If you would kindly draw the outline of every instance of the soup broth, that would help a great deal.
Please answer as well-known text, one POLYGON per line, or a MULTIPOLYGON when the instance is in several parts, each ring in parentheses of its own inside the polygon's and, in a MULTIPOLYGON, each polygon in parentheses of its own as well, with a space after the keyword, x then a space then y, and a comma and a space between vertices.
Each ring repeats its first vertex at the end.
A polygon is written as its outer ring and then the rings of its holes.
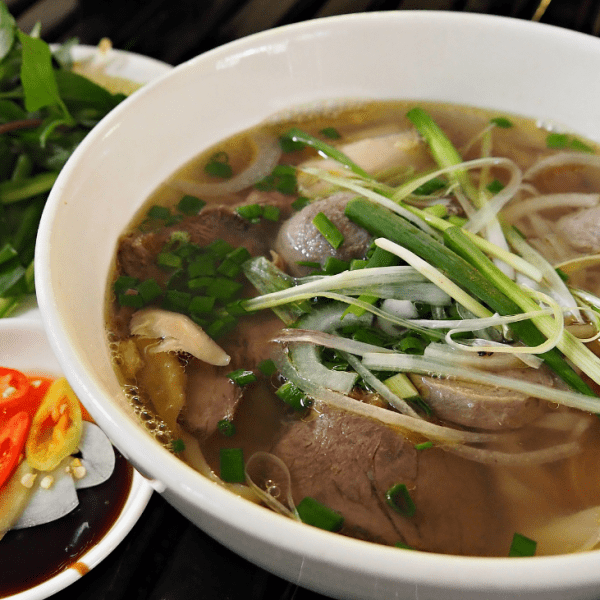
POLYGON ((229 139, 190 161, 155 192, 119 240, 107 301, 107 325, 116 371, 134 408, 154 438, 217 484, 268 508, 311 525, 377 543, 450 554, 493 556, 566 553, 594 549, 600 534, 599 422, 595 414, 600 368, 596 338, 600 290, 595 265, 600 243, 600 158, 595 144, 530 119, 464 106, 398 101, 346 105, 309 113, 291 112, 229 139))

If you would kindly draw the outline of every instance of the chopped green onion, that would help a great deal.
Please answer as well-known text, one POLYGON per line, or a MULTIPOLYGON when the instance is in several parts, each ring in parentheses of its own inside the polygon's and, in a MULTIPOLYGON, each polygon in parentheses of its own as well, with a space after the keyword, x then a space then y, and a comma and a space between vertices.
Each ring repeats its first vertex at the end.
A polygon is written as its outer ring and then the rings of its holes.
POLYGON ((220 451, 220 472, 222 480, 229 483, 241 483, 245 482, 245 472, 243 454, 243 450, 240 448, 222 448, 220 451))
POLYGON ((206 201, 194 196, 190 195, 184 195, 180 200, 177 205, 177 209, 181 212, 189 216, 194 215, 199 213, 202 208, 206 205, 206 201))
POLYGON ((310 202, 309 198, 308 198, 301 196, 294 200, 291 205, 294 210, 299 211, 303 208, 307 206, 310 202))
POLYGON ((281 211, 278 207, 270 205, 265 205, 263 212, 263 218, 270 221, 276 222, 279 220, 281 211))
POLYGON ((312 404, 304 392, 297 387, 292 382, 287 381, 279 387, 277 391, 275 392, 278 397, 293 408, 298 411, 304 410, 312 404))
POLYGON ((181 266, 182 262, 182 258, 173 252, 160 252, 157 257, 157 264, 162 267, 171 268, 177 268, 181 266))
POLYGON ((494 194, 498 193, 504 189, 504 184, 497 179, 495 179, 489 183, 486 187, 488 191, 494 194))
POLYGON ((416 511, 416 507, 405 484, 396 484, 386 492, 386 500, 389 506, 393 508, 397 512, 405 516, 410 517, 414 516, 416 511))
POLYGON ((340 139, 341 135, 338 130, 334 127, 327 127, 322 129, 321 129, 319 133, 326 137, 330 139, 340 139))
POLYGON ((537 542, 519 533, 515 533, 509 550, 509 557, 527 557, 534 556, 536 551, 537 542))
POLYGON ((413 400, 419 398, 419 394, 413 383, 410 380, 408 376, 404 373, 398 373, 384 380, 384 384, 396 395, 406 400, 413 400))
POLYGON ((217 269, 217 273, 233 280, 241 271, 241 266, 234 261, 227 257, 224 260, 217 269))
POLYGON ((435 177, 421 185, 413 191, 413 194, 418 195, 430 195, 447 187, 449 183, 444 179, 440 177, 435 177))
POLYGON ((162 305, 164 309, 176 312, 185 312, 187 311, 192 298, 191 293, 175 290, 166 290, 162 305))
POLYGON ((228 179, 232 177, 233 173, 232 169, 229 163, 229 157, 227 153, 223 152, 218 152, 213 155, 205 166, 204 171, 209 175, 225 179, 228 179))
POLYGON ((501 128, 509 128, 513 127, 513 123, 508 118, 504 117, 498 117, 491 119, 489 122, 501 128))
POLYGON ((234 383, 241 387, 257 381, 257 377, 253 371, 241 369, 238 369, 234 371, 227 374, 228 378, 234 383))
POLYGON ((210 243, 206 248, 206 250, 217 258, 222 259, 230 252, 234 249, 229 243, 221 239, 217 239, 210 243))
POLYGON ((235 318, 228 315, 215 320, 206 327, 206 331, 209 336, 215 340, 225 335, 231 331, 235 326, 237 322, 235 318))
POLYGON ((353 172, 361 177, 370 179, 370 177, 360 166, 355 163, 347 156, 336 148, 317 138, 297 128, 292 128, 285 136, 295 142, 300 142, 311 147, 321 154, 333 159, 350 169, 353 172))
POLYGON ((231 420, 227 419, 221 419, 217 424, 217 429, 223 436, 227 437, 231 437, 235 434, 236 430, 235 426, 231 420))
POLYGON ((425 208, 423 211, 428 214, 440 218, 444 218, 447 216, 448 210, 446 206, 442 204, 437 204, 425 208))
POLYGON ((593 152, 593 148, 576 138, 570 135, 562 133, 549 133, 546 139, 546 147, 553 149, 568 149, 585 152, 593 152))
POLYGON ((273 360, 269 359, 265 359, 258 364, 258 368, 262 374, 266 377, 270 377, 277 372, 277 368, 273 360))
POLYGON ((117 294, 123 293, 131 289, 135 289, 136 285, 138 284, 138 280, 134 277, 122 275, 116 279, 113 285, 114 292, 117 294))
POLYGON ((296 507, 301 520, 305 523, 331 532, 337 532, 342 528, 344 521, 344 517, 337 512, 333 510, 311 497, 306 496, 296 507))
POLYGON ((188 306, 189 312, 196 314, 210 313, 213 309, 215 304, 215 298, 210 296, 194 296, 191 300, 188 306))
POLYGON ((187 285, 188 289, 192 290, 196 292, 203 289, 207 289, 213 282, 213 277, 203 276, 188 280, 187 285))
POLYGON ((193 278, 211 276, 216 273, 215 258, 210 254, 203 254, 195 259, 188 265, 187 269, 188 277, 193 278))
POLYGON ((313 218, 312 223, 334 249, 338 249, 344 240, 344 236, 325 214, 320 212, 313 218))
POLYGON ((243 284, 233 280, 224 278, 220 278, 214 278, 209 285, 207 289, 207 295, 209 295, 222 300, 229 300, 243 288, 243 284))
POLYGON ((288 165, 277 165, 273 170, 271 174, 265 177, 260 181, 255 184, 256 188, 263 191, 271 191, 275 190, 286 195, 292 195, 296 193, 297 189, 297 180, 295 167, 288 165))
MULTIPOLYGON (((387 251, 377 246, 375 246, 373 251, 367 261, 367 268, 374 268, 392 266, 397 265, 399 261, 398 257, 387 251)), ((349 313, 351 313, 356 316, 362 316, 366 311, 365 309, 356 305, 351 305, 345 311, 344 316, 349 313)), ((367 294, 361 294, 358 299, 363 302, 366 302, 370 304, 375 304, 379 298, 375 295, 367 294)))
POLYGON ((250 221, 260 218, 263 214, 263 207, 256 203, 252 204, 239 206, 236 209, 237 214, 246 219, 250 221))
POLYGON ((135 292, 136 293, 126 293, 118 295, 118 301, 121 306, 126 307, 137 308, 141 308, 144 306, 144 302, 143 298, 139 293, 135 292))
POLYGON ((226 305, 225 308, 228 314, 234 317, 238 317, 248 315, 252 313, 252 311, 247 310, 244 305, 244 300, 238 299, 231 302, 226 305))
POLYGON ((420 338, 413 335, 406 335, 408 336, 403 336, 395 346, 395 348, 401 352, 411 354, 423 354, 427 343, 420 338))
POLYGON ((435 445, 433 443, 430 439, 428 441, 417 444, 415 444, 414 448, 419 451, 431 448, 435 445))
POLYGON ((410 550, 414 550, 414 548, 407 544, 402 542, 397 542, 393 545, 398 548, 410 550))
POLYGON ((349 263, 336 257, 330 256, 326 260, 323 269, 326 274, 331 275, 337 274, 345 271, 349 269, 349 263))
POLYGON ((161 295, 163 290, 162 289, 155 279, 151 278, 140 283, 136 288, 146 304, 150 303, 161 295))
POLYGON ((234 249, 227 254, 226 258, 231 260, 240 266, 242 264, 251 257, 250 253, 245 247, 241 246, 234 249))
POLYGON ((163 220, 167 220, 171 215, 171 211, 166 207, 157 205, 153 205, 147 212, 147 217, 153 219, 163 220))
POLYGON ((183 452, 185 449, 185 444, 182 439, 176 439, 171 442, 171 447, 173 452, 177 454, 183 452))

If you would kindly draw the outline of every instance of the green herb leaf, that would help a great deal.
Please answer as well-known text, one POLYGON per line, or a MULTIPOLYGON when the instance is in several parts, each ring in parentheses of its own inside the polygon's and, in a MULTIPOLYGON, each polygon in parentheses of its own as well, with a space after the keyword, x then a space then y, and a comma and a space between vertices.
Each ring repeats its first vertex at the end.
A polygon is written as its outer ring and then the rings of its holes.
POLYGON ((66 107, 60 96, 51 60, 51 52, 47 43, 40 39, 29 36, 18 30, 18 35, 22 45, 22 62, 20 75, 25 95, 25 107, 27 111, 34 112, 46 106, 59 106, 66 116, 70 116, 66 107))
POLYGON ((4 59, 10 51, 14 42, 16 30, 16 23, 14 18, 13 18, 4 2, 0 2, 0 60, 4 59))

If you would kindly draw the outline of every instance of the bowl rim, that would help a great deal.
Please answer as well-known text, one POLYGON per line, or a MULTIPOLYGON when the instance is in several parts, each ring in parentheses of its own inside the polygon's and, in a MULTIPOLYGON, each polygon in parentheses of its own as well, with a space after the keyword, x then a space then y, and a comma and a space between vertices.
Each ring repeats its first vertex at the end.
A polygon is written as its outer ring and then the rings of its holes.
MULTIPOLYGON (((127 437, 139 438, 140 431, 129 422, 117 426, 113 407, 94 403, 89 410, 103 428, 119 431, 114 434, 115 443, 140 470, 150 472, 157 457, 162 467, 161 483, 174 494, 188 494, 213 518, 223 524, 228 521, 233 527, 244 528, 248 534, 276 547, 284 547, 283 539, 294 539, 295 553, 300 557, 389 580, 394 567, 402 566, 403 578, 409 573, 414 584, 431 584, 430 571, 435 573, 444 587, 451 589, 478 588, 482 583, 492 589, 508 590, 527 587, 535 590, 558 587, 578 587, 582 585, 600 585, 600 553, 596 551, 576 555, 538 556, 527 559, 452 556, 443 554, 417 552, 384 546, 349 538, 307 527, 236 497, 211 483, 168 452, 156 450, 152 459, 142 450, 125 443, 127 437), (469 573, 469 582, 464 581, 465 565, 469 573), (532 568, 536 572, 535 582, 531 578, 532 568)), ((137 98, 148 95, 186 71, 195 69, 198 64, 223 58, 259 44, 264 44, 284 37, 290 33, 310 32, 321 27, 344 27, 345 23, 388 20, 405 22, 449 25, 461 22, 473 26, 496 26, 500 24, 512 32, 549 35, 577 44, 598 48, 598 40, 589 35, 542 23, 536 23, 508 17, 470 13, 456 13, 448 11, 408 10, 404 11, 363 13, 320 18, 257 33, 213 49, 183 63, 137 92, 137 98)), ((77 358, 61 325, 61 318, 52 296, 53 285, 49 260, 41 253, 49 248, 51 225, 61 198, 61 192, 72 172, 100 136, 129 111, 136 98, 127 99, 106 117, 92 134, 85 139, 61 172, 44 211, 38 239, 40 269, 36 270, 36 284, 42 316, 54 351, 71 384, 82 397, 102 398, 103 394, 97 382, 88 380, 86 373, 77 368, 77 358)))

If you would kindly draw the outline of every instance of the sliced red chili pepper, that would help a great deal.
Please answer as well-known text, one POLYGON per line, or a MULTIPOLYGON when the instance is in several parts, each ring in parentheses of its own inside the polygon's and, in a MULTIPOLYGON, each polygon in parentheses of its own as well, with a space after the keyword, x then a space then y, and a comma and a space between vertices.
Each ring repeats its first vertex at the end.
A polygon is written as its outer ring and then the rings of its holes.
POLYGON ((0 427, 0 488, 4 485, 19 464, 19 460, 23 453, 25 444, 31 421, 30 416, 25 412, 19 412, 12 417, 0 427))
POLYGON ((2 367, 0 367, 0 415, 7 409, 18 404, 25 396, 29 390, 30 385, 28 377, 18 370, 2 367))
POLYGON ((29 376, 17 370, 4 367, 0 367, 0 418, 2 421, 7 420, 18 412, 23 411, 27 412, 32 419, 53 379, 43 376, 29 376))

